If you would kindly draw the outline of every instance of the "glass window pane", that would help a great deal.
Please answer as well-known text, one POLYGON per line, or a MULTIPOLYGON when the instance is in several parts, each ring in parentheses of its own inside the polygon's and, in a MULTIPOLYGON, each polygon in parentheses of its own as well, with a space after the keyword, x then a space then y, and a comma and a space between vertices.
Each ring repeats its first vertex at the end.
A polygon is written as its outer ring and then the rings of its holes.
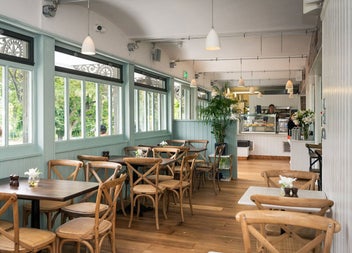
POLYGON ((100 108, 101 122, 101 126, 105 127, 105 133, 101 131, 101 135, 105 135, 110 133, 109 114, 109 109, 108 92, 109 86, 107 85, 101 84, 99 85, 100 97, 100 108))
POLYGON ((93 137, 97 136, 98 132, 97 130, 96 132, 97 120, 97 107, 96 109, 97 103, 97 92, 96 83, 92 82, 85 82, 85 94, 86 92, 85 101, 85 121, 86 137, 93 137))
POLYGON ((145 132, 146 130, 146 92, 142 90, 138 90, 138 94, 137 98, 138 104, 137 108, 138 108, 137 120, 135 121, 138 121, 138 127, 137 132, 145 132))
POLYGON ((121 119, 122 106, 121 99, 121 88, 116 86, 112 86, 111 97, 111 123, 112 121, 111 130, 111 134, 121 134, 122 132, 122 121, 118 119, 121 119))
POLYGON ((4 132, 4 117, 5 113, 4 102, 4 72, 5 68, 2 66, 0 66, 0 146, 3 146, 4 144, 4 140, 3 136, 4 132))
POLYGON ((134 81, 135 83, 147 86, 159 88, 164 89, 166 89, 166 83, 165 79, 160 77, 160 78, 142 73, 135 72, 134 75, 134 81))
POLYGON ((81 100, 82 96, 82 81, 73 79, 70 79, 69 84, 69 127, 70 139, 81 138, 82 138, 82 125, 81 114, 82 104, 81 100))
POLYGON ((58 141, 66 140, 67 136, 65 130, 65 78, 56 76, 55 79, 55 140, 58 141))
POLYGON ((19 58, 28 59, 30 58, 29 54, 30 52, 29 48, 30 44, 28 40, 25 40, 8 35, 7 36, 5 31, 3 34, 0 34, 0 54, 17 57, 19 58))
POLYGON ((31 78, 31 72, 26 70, 14 68, 9 68, 8 73, 9 82, 8 95, 9 102, 8 106, 9 132, 9 145, 24 144, 32 142, 31 129, 31 92, 30 88, 31 78))

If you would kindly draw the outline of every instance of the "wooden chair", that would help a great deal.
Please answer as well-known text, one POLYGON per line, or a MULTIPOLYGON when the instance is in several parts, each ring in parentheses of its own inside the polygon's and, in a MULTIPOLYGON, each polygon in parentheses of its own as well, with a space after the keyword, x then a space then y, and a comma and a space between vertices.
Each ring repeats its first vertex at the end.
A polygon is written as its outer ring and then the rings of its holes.
POLYGON ((152 147, 140 146, 127 146, 123 148, 123 150, 125 155, 131 157, 148 157, 148 156, 152 149, 150 148, 152 147))
POLYGON ((108 161, 109 159, 109 158, 105 156, 89 155, 77 155, 77 159, 82 162, 83 162, 84 168, 85 180, 88 181, 89 181, 89 171, 87 167, 87 162, 92 161, 108 161))
POLYGON ((274 253, 287 252, 295 252, 306 253, 318 250, 322 247, 324 253, 330 252, 332 242, 334 233, 339 232, 341 228, 340 224, 336 221, 330 218, 304 213, 285 211, 257 210, 248 210, 246 211, 242 211, 236 214, 236 220, 241 223, 244 247, 246 253, 254 252, 251 249, 252 247, 251 242, 253 237, 257 243, 257 247, 255 252, 268 252, 274 253), (313 240, 306 239, 302 238, 292 230, 286 230, 281 236, 272 238, 265 234, 264 225, 269 224, 279 225, 284 228, 291 227, 299 227, 312 229, 316 230, 316 235, 313 240))
MULTIPOLYGON (((82 161, 73 160, 60 159, 56 160, 49 160, 48 165, 48 179, 70 180, 75 181, 79 172, 83 165, 82 161)), ((52 231, 52 228, 58 215, 60 214, 62 208, 68 205, 72 204, 73 200, 63 201, 42 200, 40 203, 40 212, 45 214, 47 218, 47 229, 52 231)), ((31 214, 31 203, 25 203, 23 206, 23 226, 27 226, 28 222, 29 215, 31 214)))
POLYGON ((121 174, 120 177, 101 183, 99 187, 96 199, 94 217, 79 217, 71 220, 61 225, 56 229, 56 233, 58 240, 58 253, 64 252, 63 249, 63 245, 68 242, 77 242, 77 252, 80 252, 80 247, 82 243, 91 253, 100 253, 103 241, 107 237, 109 237, 111 245, 111 252, 116 253, 116 208, 118 197, 119 196, 126 178, 126 174, 121 174), (101 209, 101 205, 106 205, 106 207, 102 213, 101 209))
MULTIPOLYGON (((252 195, 251 199, 256 205, 259 210, 285 210, 299 212, 303 212, 308 213, 314 215, 325 216, 327 211, 330 210, 334 203, 332 200, 326 199, 297 198, 291 197, 272 196, 264 195, 260 195, 252 195)), ((285 229, 278 226, 265 226, 266 233, 269 235, 279 235, 285 229)), ((314 231, 307 229, 296 229, 295 233, 299 234, 303 238, 312 238, 314 235, 314 231)))
POLYGON ((187 141, 186 140, 170 139, 171 140, 166 140, 167 144, 171 146, 185 146, 187 141))
POLYGON ((12 229, 10 230, 0 227, 0 252, 37 252, 45 249, 52 253, 55 253, 56 245, 55 243, 56 239, 56 234, 50 231, 32 228, 25 228, 19 227, 19 217, 18 204, 17 197, 15 193, 0 193, 0 217, 8 212, 12 212, 12 229))
MULTIPOLYGON (((167 191, 168 196, 171 192, 177 198, 180 207, 181 221, 184 222, 183 203, 183 196, 188 195, 188 199, 190 207, 191 214, 193 215, 192 202, 191 203, 192 195, 192 180, 194 167, 197 154, 193 154, 195 155, 184 156, 180 167, 179 180, 173 179, 160 182, 159 185, 165 187, 167 191)), ((169 198, 167 198, 168 202, 169 206, 169 198)))
POLYGON ((207 152, 207 148, 209 141, 207 140, 187 140, 187 144, 185 144, 191 148, 191 149, 194 148, 204 149, 205 150, 201 152, 197 152, 198 154, 198 158, 196 159, 196 163, 205 162, 207 162, 208 161, 206 153, 207 152))
MULTIPOLYGON (((126 163, 128 170, 130 181, 130 201, 131 205, 130 218, 128 227, 130 228, 132 224, 133 219, 134 207, 137 206, 137 218, 140 214, 140 204, 141 200, 145 198, 149 199, 152 203, 155 213, 155 217, 156 229, 159 230, 159 218, 158 214, 159 204, 160 199, 163 198, 163 211, 165 207, 165 200, 163 197, 165 191, 165 187, 159 185, 159 176, 160 164, 163 159, 157 158, 124 158, 124 162, 126 163), (148 176, 151 175, 156 175, 153 181, 148 176), (139 167, 144 167, 149 169, 140 171, 139 167)), ((164 210, 164 215, 167 220, 166 214, 164 210)))
MULTIPOLYGON (((180 147, 172 147, 166 146, 164 147, 156 147, 152 149, 154 159, 155 158, 165 158, 174 159, 175 163, 170 164, 166 166, 166 170, 164 174, 162 174, 158 175, 160 181, 169 180, 174 178, 175 170, 175 164, 179 156, 180 151, 180 147)), ((153 180, 154 180, 155 176, 156 175, 150 175, 149 178, 153 180)))
POLYGON ((314 172, 319 174, 318 185, 318 190, 322 190, 321 182, 322 176, 321 156, 320 156, 314 151, 316 150, 320 150, 322 149, 322 145, 321 143, 317 144, 312 144, 306 143, 305 146, 306 146, 308 150, 309 160, 309 170, 310 172, 314 172), (314 166, 318 163, 318 167, 314 166))
MULTIPOLYGON (((61 209, 62 221, 63 224, 68 217, 70 219, 80 217, 94 217, 96 209, 96 203, 89 200, 93 199, 91 198, 97 194, 98 190, 89 193, 84 196, 80 201, 81 202, 76 203, 66 206, 61 209)), ((115 179, 121 171, 122 166, 120 164, 112 162, 97 161, 87 162, 87 167, 90 173, 94 177, 92 177, 91 181, 95 181, 99 183, 103 183, 115 179), (99 171, 104 170, 104 173, 99 171)), ((100 212, 104 212, 108 207, 106 204, 100 204, 100 212)), ((124 207, 123 200, 121 200, 121 207, 123 212, 126 217, 127 215, 125 212, 124 207)))
POLYGON ((208 174, 208 176, 212 181, 215 194, 217 194, 217 187, 219 192, 220 191, 221 191, 220 185, 219 180, 220 182, 218 170, 219 170, 219 163, 223 152, 225 147, 225 145, 218 145, 215 150, 215 152, 213 160, 209 158, 208 162, 201 163, 197 163, 195 168, 196 174, 196 176, 198 180, 198 190, 200 187, 200 185, 202 181, 205 183, 206 174, 208 174))
POLYGON ((261 174, 264 179, 265 182, 268 187, 275 187, 280 188, 281 186, 279 183, 280 177, 279 179, 279 175, 287 177, 296 178, 298 179, 294 182, 294 187, 295 187, 302 190, 315 190, 315 184, 319 177, 319 174, 312 172, 303 171, 291 170, 266 170, 268 171, 263 171, 261 174))

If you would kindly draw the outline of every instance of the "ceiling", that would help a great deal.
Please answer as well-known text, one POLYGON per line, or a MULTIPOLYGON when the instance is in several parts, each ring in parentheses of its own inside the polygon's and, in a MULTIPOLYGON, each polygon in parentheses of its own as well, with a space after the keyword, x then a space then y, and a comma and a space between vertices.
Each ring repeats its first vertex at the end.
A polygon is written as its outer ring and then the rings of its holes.
MULTIPOLYGON (((300 84, 305 67, 307 56, 309 52, 310 38, 315 31, 318 21, 319 8, 315 8, 321 5, 319 0, 301 0, 213 0, 213 19, 214 27, 220 37, 221 49, 217 51, 205 51, 205 39, 212 25, 212 0, 90 0, 90 9, 106 17, 114 23, 135 43, 154 43, 155 47, 163 50, 175 63, 188 61, 193 64, 196 73, 200 73, 198 79, 204 79, 214 82, 226 82, 232 87, 237 87, 241 74, 246 86, 265 87, 272 89, 276 86, 284 86, 288 78, 291 78, 296 87, 300 84), (307 6, 317 10, 304 14, 307 10, 307 6)), ((84 0, 59 0, 59 3, 81 4, 88 4, 84 0)))

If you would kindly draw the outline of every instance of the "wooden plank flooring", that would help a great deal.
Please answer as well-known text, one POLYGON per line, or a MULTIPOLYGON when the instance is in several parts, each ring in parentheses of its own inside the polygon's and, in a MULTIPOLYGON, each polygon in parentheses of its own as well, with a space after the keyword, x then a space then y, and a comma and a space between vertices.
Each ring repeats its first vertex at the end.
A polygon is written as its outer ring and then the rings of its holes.
MULTIPOLYGON (((289 169, 289 161, 285 160, 261 160, 253 159, 251 160, 242 160, 238 161, 238 179, 228 182, 221 182, 222 191, 217 195, 214 194, 212 186, 209 182, 199 190, 195 191, 193 195, 194 215, 191 217, 188 206, 184 209, 185 215, 185 223, 180 223, 179 211, 176 206, 171 206, 168 213, 168 220, 164 220, 163 216, 160 214, 160 230, 156 231, 153 214, 153 211, 144 212, 142 217, 138 220, 135 219, 132 224, 132 228, 128 228, 128 218, 118 214, 117 236, 116 234, 118 253, 192 253, 206 253, 210 251, 229 253, 243 252, 242 238, 240 226, 235 220, 236 213, 241 210, 254 208, 252 207, 238 205, 237 202, 248 187, 252 185, 264 186, 264 182, 260 174, 261 171, 269 169, 289 169)), ((112 252, 109 248, 109 243, 104 243, 103 249, 103 253, 112 252)))

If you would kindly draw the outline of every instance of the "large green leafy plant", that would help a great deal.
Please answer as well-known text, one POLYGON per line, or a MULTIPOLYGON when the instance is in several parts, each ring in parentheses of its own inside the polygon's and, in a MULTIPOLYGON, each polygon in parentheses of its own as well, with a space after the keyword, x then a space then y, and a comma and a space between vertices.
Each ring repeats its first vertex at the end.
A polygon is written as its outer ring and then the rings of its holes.
POLYGON ((237 101, 231 98, 224 94, 224 91, 215 86, 213 86, 216 95, 212 97, 207 106, 200 109, 200 114, 205 123, 211 125, 211 132, 214 136, 217 143, 223 143, 226 135, 226 131, 227 127, 234 123, 234 119, 235 119, 234 115, 235 109, 234 107, 237 103, 237 101))

